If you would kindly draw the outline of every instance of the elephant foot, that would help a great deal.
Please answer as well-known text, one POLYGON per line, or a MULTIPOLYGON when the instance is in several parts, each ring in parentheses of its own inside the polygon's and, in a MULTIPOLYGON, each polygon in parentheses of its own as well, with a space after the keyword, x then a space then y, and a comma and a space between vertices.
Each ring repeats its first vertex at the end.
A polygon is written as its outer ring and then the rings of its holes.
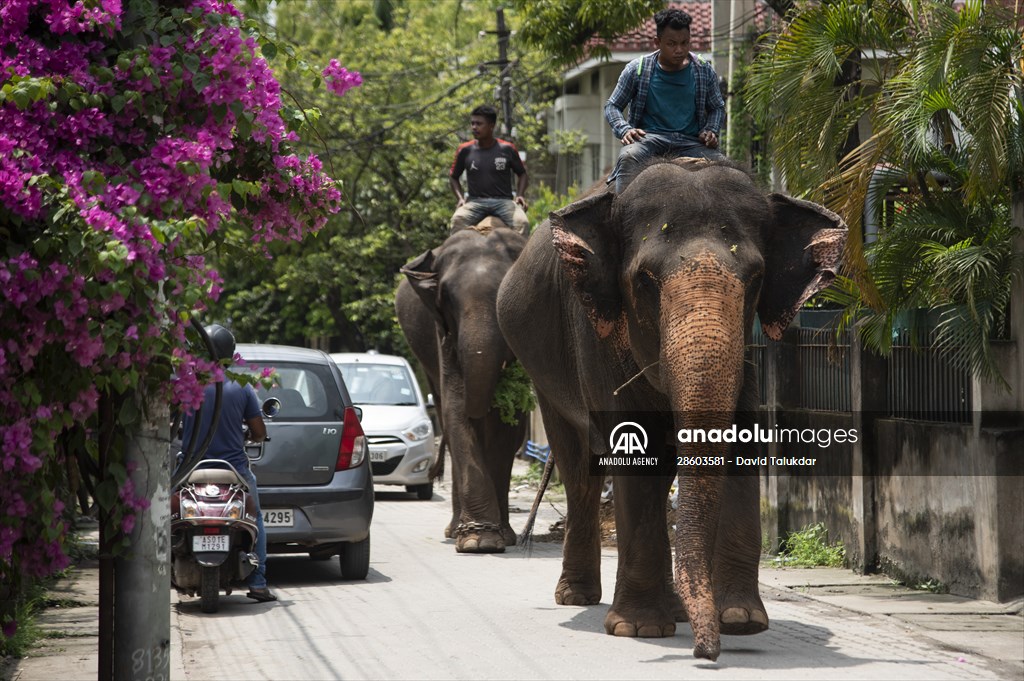
POLYGON ((506 543, 500 530, 495 526, 482 527, 483 523, 460 524, 455 530, 456 542, 456 551, 460 553, 501 553, 505 551, 506 543))
POLYGON ((501 531, 501 535, 507 547, 515 546, 517 543, 517 536, 515 532, 509 524, 505 523, 502 527, 501 531))
POLYGON ((447 539, 453 538, 454 535, 451 523, 445 527, 444 532, 444 537, 447 539))
POLYGON ((614 604, 606 616, 604 624, 606 632, 613 636, 656 638, 674 636, 676 629, 676 614, 670 604, 653 606, 633 606, 614 604))
POLYGON ((673 590, 669 593, 669 607, 675 622, 688 622, 689 620, 688 614, 685 605, 679 595, 673 590))
POLYGON ((580 606, 596 604, 600 602, 601 594, 601 588, 599 580, 589 581, 571 581, 562 575, 556 588, 555 595, 555 600, 558 605, 580 606))
POLYGON ((721 635, 752 635, 766 631, 769 627, 769 620, 762 601, 754 588, 753 593, 741 598, 738 592, 734 594, 727 593, 720 601, 718 605, 721 635))

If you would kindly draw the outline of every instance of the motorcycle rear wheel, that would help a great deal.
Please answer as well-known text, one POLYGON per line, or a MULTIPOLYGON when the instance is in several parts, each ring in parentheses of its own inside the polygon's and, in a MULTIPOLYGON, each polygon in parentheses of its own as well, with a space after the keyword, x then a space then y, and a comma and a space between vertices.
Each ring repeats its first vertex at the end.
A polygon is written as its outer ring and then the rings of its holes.
POLYGON ((201 609, 203 613, 217 613, 219 605, 219 593, 220 589, 219 580, 220 567, 203 567, 201 574, 201 586, 200 590, 201 604, 201 609))

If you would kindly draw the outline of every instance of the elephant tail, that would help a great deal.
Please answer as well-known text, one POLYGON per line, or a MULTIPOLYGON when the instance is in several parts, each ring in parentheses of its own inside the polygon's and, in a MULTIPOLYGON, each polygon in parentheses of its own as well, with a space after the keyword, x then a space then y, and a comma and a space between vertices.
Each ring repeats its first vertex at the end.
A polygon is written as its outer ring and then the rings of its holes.
POLYGON ((445 434, 442 432, 437 459, 431 467, 429 471, 429 478, 431 481, 444 479, 444 465, 447 442, 445 434))
POLYGON ((536 520, 540 504, 550 481, 554 468, 554 451, 549 451, 540 483, 539 488, 534 500, 524 528, 518 539, 518 543, 521 548, 529 554, 532 548, 531 544, 536 520))

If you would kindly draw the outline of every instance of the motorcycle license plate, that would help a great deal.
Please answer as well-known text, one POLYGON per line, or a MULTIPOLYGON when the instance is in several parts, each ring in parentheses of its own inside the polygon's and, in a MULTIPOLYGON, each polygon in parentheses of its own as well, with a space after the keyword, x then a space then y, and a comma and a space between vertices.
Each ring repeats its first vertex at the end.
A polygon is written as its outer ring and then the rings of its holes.
POLYGON ((229 535, 195 535, 193 538, 193 552, 227 552, 229 549, 229 535))
POLYGON ((370 449, 369 453, 371 462, 382 462, 386 460, 387 450, 383 449, 370 449))
POLYGON ((264 527, 292 527, 294 523, 293 509, 262 509, 264 527))

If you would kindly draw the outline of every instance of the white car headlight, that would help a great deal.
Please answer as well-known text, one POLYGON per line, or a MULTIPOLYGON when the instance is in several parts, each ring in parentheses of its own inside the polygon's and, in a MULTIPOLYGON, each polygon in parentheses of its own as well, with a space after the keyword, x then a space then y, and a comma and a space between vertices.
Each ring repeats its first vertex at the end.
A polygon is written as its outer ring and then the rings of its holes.
POLYGON ((428 421, 422 421, 412 427, 405 430, 402 434, 405 438, 414 442, 421 441, 429 437, 432 433, 431 423, 428 421))

